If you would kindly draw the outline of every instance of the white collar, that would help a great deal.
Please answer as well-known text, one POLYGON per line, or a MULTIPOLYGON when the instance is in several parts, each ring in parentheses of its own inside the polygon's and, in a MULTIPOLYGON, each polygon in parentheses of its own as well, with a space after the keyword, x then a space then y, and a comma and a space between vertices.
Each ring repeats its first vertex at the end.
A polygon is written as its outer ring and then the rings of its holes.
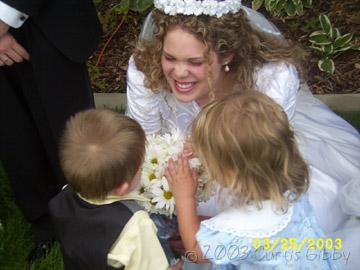
POLYGON ((258 209, 254 206, 249 206, 238 208, 231 207, 220 213, 214 217, 200 223, 211 230, 229 233, 242 237, 244 236, 251 237, 269 237, 274 235, 284 229, 290 221, 293 213, 293 205, 290 204, 286 213, 281 213, 275 212, 274 204, 270 201, 264 201, 262 205, 262 209, 258 209))

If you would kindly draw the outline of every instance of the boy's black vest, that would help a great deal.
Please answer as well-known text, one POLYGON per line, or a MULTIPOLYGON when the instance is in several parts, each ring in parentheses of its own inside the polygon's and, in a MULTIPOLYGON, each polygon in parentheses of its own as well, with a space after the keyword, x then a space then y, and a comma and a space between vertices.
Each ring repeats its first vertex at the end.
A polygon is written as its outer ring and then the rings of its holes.
POLYGON ((101 270, 116 269, 107 265, 107 255, 113 244, 118 237, 122 230, 133 214, 124 204, 118 201, 107 205, 96 205, 90 204, 80 199, 71 188, 68 186, 49 202, 49 208, 53 221, 57 237, 61 244, 63 255, 65 270, 90 270, 92 269, 101 270))

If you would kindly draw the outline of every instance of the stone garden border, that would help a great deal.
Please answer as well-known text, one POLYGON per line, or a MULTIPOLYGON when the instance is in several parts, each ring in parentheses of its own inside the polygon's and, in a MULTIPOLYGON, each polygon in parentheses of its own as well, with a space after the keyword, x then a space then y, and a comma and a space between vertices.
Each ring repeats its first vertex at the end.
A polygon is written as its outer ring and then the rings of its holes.
MULTIPOLYGON (((356 111, 360 112, 360 94, 328 94, 326 95, 315 95, 316 99, 317 98, 326 104, 332 109, 336 111, 345 112, 356 111)), ((96 107, 101 108, 108 108, 120 110, 124 110, 126 107, 126 94, 122 93, 95 93, 94 95, 95 99, 96 107)))

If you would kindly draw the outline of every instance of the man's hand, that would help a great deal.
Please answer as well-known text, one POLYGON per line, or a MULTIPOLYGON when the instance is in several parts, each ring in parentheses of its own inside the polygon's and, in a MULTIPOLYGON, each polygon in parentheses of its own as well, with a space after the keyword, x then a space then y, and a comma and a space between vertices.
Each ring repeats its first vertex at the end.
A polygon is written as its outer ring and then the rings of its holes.
POLYGON ((0 37, 1 37, 7 33, 9 28, 9 25, 8 25, 4 22, 1 20, 0 21, 0 37))
POLYGON ((25 60, 29 60, 31 58, 30 57, 28 53, 16 40, 11 34, 7 33, 1 37, 0 38, 0 66, 8 65, 9 66, 14 64, 15 63, 19 63, 25 60))

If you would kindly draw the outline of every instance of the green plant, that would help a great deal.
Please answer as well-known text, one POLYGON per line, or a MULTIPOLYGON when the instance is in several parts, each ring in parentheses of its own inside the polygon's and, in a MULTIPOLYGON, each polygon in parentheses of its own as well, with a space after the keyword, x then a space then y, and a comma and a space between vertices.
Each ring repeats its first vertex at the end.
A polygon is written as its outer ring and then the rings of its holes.
POLYGON ((87 62, 87 66, 91 82, 94 87, 99 90, 104 91, 108 88, 108 84, 101 78, 101 73, 99 67, 94 65, 89 61, 87 62))
POLYGON ((93 0, 95 7, 97 7, 101 4, 103 0, 93 0))
POLYGON ((109 4, 104 0, 93 0, 98 11, 102 10, 98 14, 104 33, 108 33, 114 29, 119 23, 119 17, 125 17, 126 20, 126 16, 130 12, 128 11, 133 11, 145 15, 147 11, 153 4, 153 0, 119 0, 117 4, 109 6, 109 4))
POLYGON ((302 26, 301 27, 302 31, 307 33, 315 31, 317 29, 318 29, 319 24, 319 20, 317 15, 315 16, 310 18, 306 21, 305 22, 301 22, 302 26))
POLYGON ((310 8, 312 5, 312 0, 253 0, 252 3, 252 8, 256 10, 260 8, 264 5, 266 10, 273 16, 280 17, 300 15, 303 15, 304 11, 304 8, 310 8))
POLYGON ((113 9, 116 13, 121 14, 127 14, 130 10, 133 11, 142 13, 146 11, 153 5, 153 1, 151 0, 121 0, 120 3, 114 6, 113 9))
POLYGON ((353 33, 347 33, 341 36, 339 29, 332 26, 330 20, 327 15, 321 14, 319 18, 321 29, 314 32, 309 35, 310 47, 320 54, 321 59, 318 62, 318 66, 320 70, 328 73, 333 74, 335 70, 335 65, 333 59, 348 50, 353 49, 359 50, 360 48, 355 45, 351 43, 353 37, 353 33))
MULTIPOLYGON (((107 47, 121 27, 123 23, 127 20, 129 11, 137 12, 141 14, 146 12, 153 4, 153 0, 120 0, 120 2, 114 6, 106 10, 105 14, 103 16, 99 16, 100 20, 102 23, 104 32, 107 33, 111 31, 113 32, 110 35, 107 39, 99 54, 96 62, 95 67, 97 67, 101 61, 105 51, 107 47), (113 30, 111 30, 115 27, 114 23, 117 23, 117 27, 113 30), (118 17, 122 17, 119 23, 118 21, 118 17)), ((93 0, 99 3, 103 0, 93 0)), ((95 77, 97 71, 94 69, 95 77)), ((104 87, 107 85, 100 85, 100 87, 104 87)))

